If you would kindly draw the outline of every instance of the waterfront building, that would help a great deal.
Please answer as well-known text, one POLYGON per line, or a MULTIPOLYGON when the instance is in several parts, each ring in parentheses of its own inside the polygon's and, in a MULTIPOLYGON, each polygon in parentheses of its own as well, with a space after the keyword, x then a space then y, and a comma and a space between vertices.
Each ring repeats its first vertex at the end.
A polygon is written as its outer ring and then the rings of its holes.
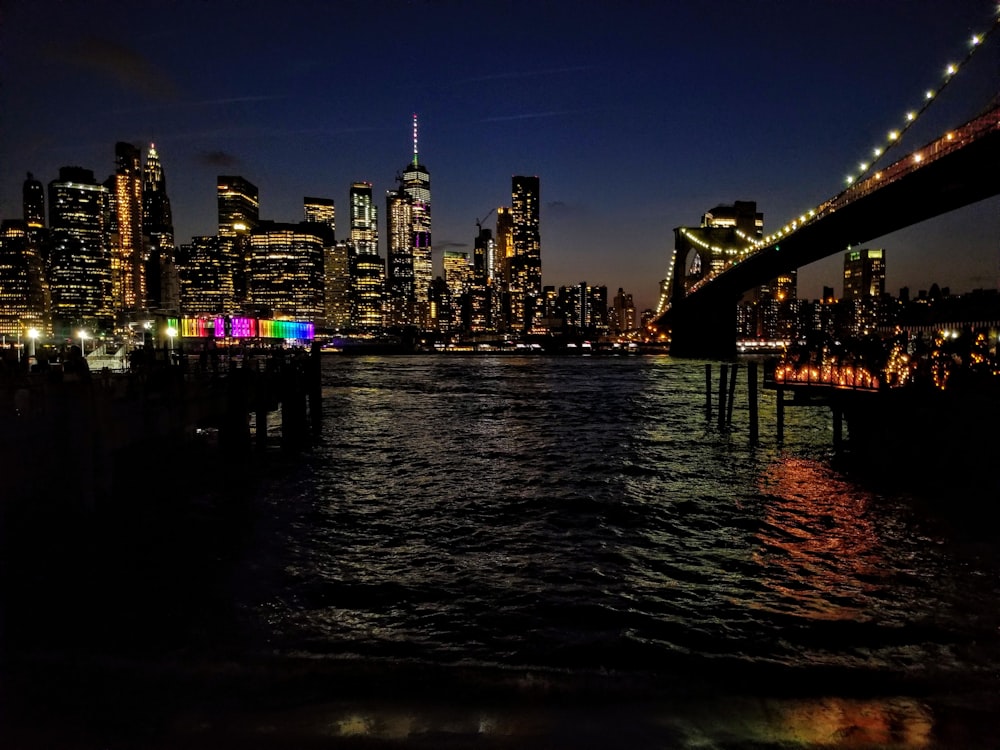
POLYGON ((413 246, 413 200, 401 187, 386 194, 387 233, 387 265, 386 318, 387 325, 400 327, 415 324, 417 319, 413 246))
POLYGON ((560 288, 556 297, 555 313, 552 317, 561 320, 565 328, 590 335, 600 335, 608 332, 608 319, 607 288, 603 286, 591 287, 585 281, 573 286, 564 286, 560 288))
POLYGON ((214 315, 234 309, 233 277, 229 252, 220 236, 192 236, 190 244, 181 244, 178 256, 178 264, 180 287, 180 305, 182 313, 189 316, 214 315))
POLYGON ((496 212, 496 245, 495 256, 499 265, 499 279, 498 290, 495 296, 499 299, 498 312, 494 317, 496 326, 500 332, 510 330, 512 323, 511 293, 512 277, 512 264, 514 256, 513 227, 513 215, 510 207, 497 207, 496 212))
POLYGON ((632 294, 626 294, 622 288, 619 288, 617 293, 613 299, 611 314, 611 318, 609 322, 610 329, 613 333, 620 334, 636 329, 636 312, 632 294))
POLYGON ((360 331, 372 333, 384 326, 383 307, 385 288, 385 263, 378 253, 377 208, 373 202, 372 183, 363 181, 353 183, 350 189, 350 204, 351 208, 349 270, 351 285, 351 301, 350 326, 360 331))
POLYGON ((147 305, 146 268, 146 257, 143 240, 143 174, 140 149, 130 143, 118 142, 115 146, 116 171, 108 182, 113 208, 109 230, 111 250, 112 307, 117 316, 135 317, 147 305))
POLYGON ((883 249, 856 249, 846 251, 844 258, 844 278, 842 300, 845 316, 842 324, 847 332, 853 335, 860 336, 874 332, 881 322, 881 305, 885 290, 885 253, 883 249))
POLYGON ((479 230, 474 242, 474 250, 472 262, 472 279, 467 301, 464 306, 463 323, 470 332, 483 332, 497 329, 496 315, 499 309, 499 265, 497 261, 497 245, 489 228, 478 225, 479 230))
POLYGON ((324 318, 326 326, 334 330, 340 330, 348 328, 350 324, 351 301, 350 266, 349 258, 351 253, 348 242, 341 241, 324 248, 324 318))
POLYGON ((232 296, 229 307, 218 312, 235 313, 246 300, 248 295, 249 243, 250 234, 259 222, 259 196, 257 186, 240 176, 222 175, 217 177, 218 234, 220 241, 220 250, 227 262, 226 267, 232 278, 231 284, 232 296))
POLYGON ((314 321, 324 316, 324 247, 323 230, 310 223, 291 224, 263 221, 250 234, 250 253, 248 302, 257 316, 277 319, 314 321))
POLYGON ((540 186, 538 176, 513 176, 512 181, 512 224, 513 256, 511 260, 510 288, 512 327, 523 333, 541 332, 540 323, 542 316, 542 271, 540 247, 540 186))
POLYGON ((150 144, 143 170, 142 200, 143 204, 143 233, 147 246, 145 270, 147 294, 148 308, 174 312, 179 311, 179 281, 176 263, 176 251, 171 204, 167 193, 165 173, 154 144, 150 144))
POLYGON ((56 333, 61 335, 74 326, 110 328, 112 315, 111 300, 111 258, 107 238, 109 220, 110 195, 107 187, 96 182, 92 171, 76 167, 64 167, 59 169, 59 177, 48 185, 49 222, 51 245, 51 268, 49 280, 52 298, 52 315, 56 333))
MULTIPOLYGON (((444 282, 447 288, 451 306, 450 315, 450 323, 452 328, 456 328, 470 317, 468 313, 472 305, 474 294, 475 282, 474 269, 467 252, 455 251, 445 251, 443 256, 444 282)), ((438 312, 438 319, 442 315, 438 312)))
POLYGON ((24 339, 30 329, 34 329, 44 336, 50 336, 52 332, 49 314, 49 293, 43 259, 28 223, 23 220, 4 220, 0 226, 0 334, 9 339, 24 339))

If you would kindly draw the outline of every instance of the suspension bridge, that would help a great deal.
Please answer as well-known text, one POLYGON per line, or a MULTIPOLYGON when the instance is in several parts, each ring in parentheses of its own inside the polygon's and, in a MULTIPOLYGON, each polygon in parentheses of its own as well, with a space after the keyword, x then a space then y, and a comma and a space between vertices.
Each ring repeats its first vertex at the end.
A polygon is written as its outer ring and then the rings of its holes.
POLYGON ((1000 13, 987 33, 973 36, 964 62, 947 66, 943 84, 936 90, 927 90, 920 110, 908 112, 903 127, 889 132, 887 146, 875 148, 872 162, 860 164, 860 174, 848 177, 845 189, 764 238, 741 235, 742 248, 721 248, 700 241, 676 243, 654 325, 659 331, 670 333, 672 355, 687 357, 730 357, 735 353, 736 339, 735 313, 737 303, 746 291, 823 258, 934 217, 1000 194, 1000 103, 996 99, 978 116, 883 167, 878 166, 889 150, 921 116, 1000 25, 1000 13), (693 243, 705 259, 701 267, 714 269, 693 281, 686 274, 688 249, 693 243))

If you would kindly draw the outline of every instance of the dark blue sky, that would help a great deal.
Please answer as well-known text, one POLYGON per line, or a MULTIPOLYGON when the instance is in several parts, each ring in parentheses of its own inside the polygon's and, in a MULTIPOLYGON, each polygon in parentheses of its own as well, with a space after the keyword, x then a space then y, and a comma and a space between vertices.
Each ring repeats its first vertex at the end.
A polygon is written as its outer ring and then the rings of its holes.
MULTIPOLYGON (((641 307, 654 306, 678 225, 696 225, 706 209, 736 200, 756 200, 769 232, 841 190, 844 179, 943 79, 945 65, 964 58, 972 33, 989 30, 997 5, 983 0, 866 0, 685 3, 663 1, 489 2, 364 0, 259 2, 200 0, 114 2, 37 0, 6 3, 0 13, 0 218, 20 217, 20 186, 28 170, 47 184, 65 164, 90 168, 100 180, 112 172, 114 142, 155 143, 166 171, 178 242, 216 231, 215 180, 218 174, 241 174, 259 186, 262 218, 297 222, 303 195, 333 197, 341 213, 337 235, 346 236, 348 188, 353 180, 372 181, 381 212, 396 174, 411 158, 410 123, 414 111, 420 118, 420 158, 431 173, 435 267, 444 249, 471 249, 477 219, 510 200, 510 176, 535 173, 541 181, 543 282, 557 286, 585 281, 631 292, 641 307)), ((1000 256, 1000 201, 993 199, 870 243, 887 249, 887 288, 922 289, 937 281, 957 292, 997 285, 1000 256)), ((1000 39, 997 32, 907 136, 908 150, 969 119, 995 98, 1000 80, 1000 39)), ((800 270, 800 296, 815 298, 825 283, 840 293, 842 258, 833 258, 800 270)))

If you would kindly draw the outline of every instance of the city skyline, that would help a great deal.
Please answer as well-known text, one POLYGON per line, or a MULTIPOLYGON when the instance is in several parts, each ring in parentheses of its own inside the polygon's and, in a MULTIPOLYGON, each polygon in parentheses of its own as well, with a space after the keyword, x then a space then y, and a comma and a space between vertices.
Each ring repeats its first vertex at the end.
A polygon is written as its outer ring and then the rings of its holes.
MULTIPOLYGON (((141 2, 148 13, 123 14, 110 2, 41 4, 8 9, 2 34, 4 79, 0 102, 10 116, 0 137, 0 218, 20 218, 22 181, 28 171, 47 184, 63 165, 92 169, 99 181, 114 172, 114 143, 156 144, 167 180, 177 245, 216 231, 216 177, 240 175, 259 187, 261 219, 299 222, 305 195, 332 198, 339 209, 337 237, 347 237, 350 185, 370 181, 378 204, 411 154, 410 119, 420 116, 420 156, 434 183, 434 274, 439 276, 444 251, 472 252, 479 219, 508 202, 511 175, 537 175, 542 183, 540 226, 543 284, 557 287, 585 282, 633 293, 638 309, 653 308, 672 248, 672 228, 695 225, 706 210, 738 200, 756 200, 768 231, 840 190, 845 176, 939 77, 945 63, 962 60, 970 34, 989 30, 996 6, 983 2, 952 3, 945 17, 936 3, 833 4, 751 7, 724 2, 704 11, 645 3, 562 5, 390 2, 331 6, 294 1, 269 14, 262 5, 233 16, 231 4, 141 2), (416 47, 418 62, 395 50, 416 47), (366 44, 374 32, 386 44, 366 44)), ((1000 244, 1000 205, 995 198, 869 243, 891 252, 886 291, 939 284, 957 291, 996 287, 1000 244)), ((899 154, 972 117, 996 96, 997 41, 995 37, 913 129, 899 154)), ((810 299, 839 279, 836 255, 799 271, 800 296, 810 299)), ((385 226, 378 251, 385 254, 385 226)))

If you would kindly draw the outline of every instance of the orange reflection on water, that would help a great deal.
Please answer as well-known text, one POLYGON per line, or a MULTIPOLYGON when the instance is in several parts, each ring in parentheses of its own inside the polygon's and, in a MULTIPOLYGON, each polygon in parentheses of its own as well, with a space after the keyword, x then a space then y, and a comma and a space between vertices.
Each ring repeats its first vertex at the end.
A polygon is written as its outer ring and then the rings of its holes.
POLYGON ((832 471, 818 463, 800 458, 785 457, 768 467, 759 480, 759 488, 766 497, 762 526, 756 535, 760 543, 752 557, 761 569, 761 583, 781 597, 784 612, 794 605, 791 614, 814 619, 866 619, 863 602, 867 595, 881 588, 880 578, 885 574, 886 562, 881 553, 882 545, 870 515, 870 496, 836 476, 832 471))

